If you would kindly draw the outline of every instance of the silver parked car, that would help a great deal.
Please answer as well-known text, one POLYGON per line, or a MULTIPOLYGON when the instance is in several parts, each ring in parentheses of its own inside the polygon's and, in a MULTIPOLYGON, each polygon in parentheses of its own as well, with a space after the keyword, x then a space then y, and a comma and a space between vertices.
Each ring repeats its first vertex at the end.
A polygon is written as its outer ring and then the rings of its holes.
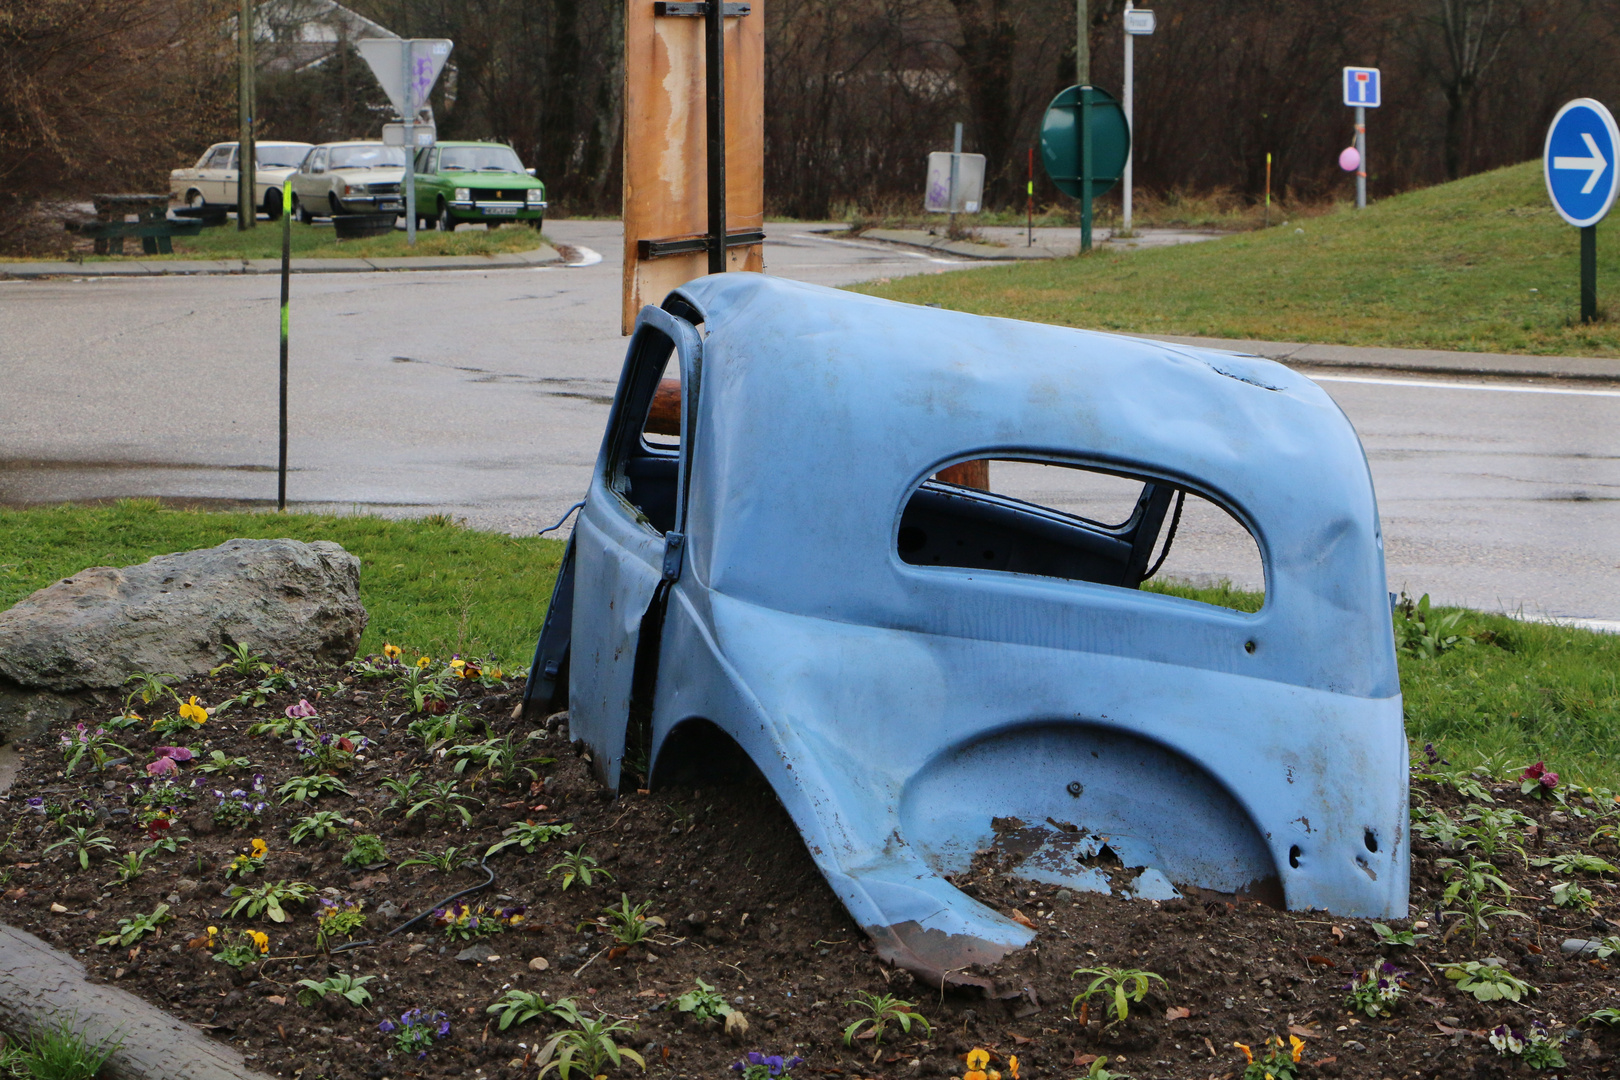
POLYGON ((347 141, 319 145, 313 148, 292 178, 293 210, 296 221, 307 222, 316 216, 331 216, 349 213, 384 212, 403 213, 402 181, 406 162, 403 148, 387 146, 377 141, 347 141))
MULTIPOLYGON (((193 209, 209 206, 236 207, 238 203, 239 163, 238 142, 223 142, 211 146, 192 168, 171 170, 171 198, 193 209)), ((312 147, 308 142, 264 141, 255 144, 254 204, 275 221, 280 216, 282 200, 280 190, 284 181, 298 168, 312 147)))

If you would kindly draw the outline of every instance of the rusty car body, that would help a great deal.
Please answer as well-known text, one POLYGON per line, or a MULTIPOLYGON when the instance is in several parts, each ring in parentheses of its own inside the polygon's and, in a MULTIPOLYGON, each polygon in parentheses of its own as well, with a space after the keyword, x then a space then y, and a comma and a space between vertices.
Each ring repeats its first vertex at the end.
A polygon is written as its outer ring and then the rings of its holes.
POLYGON ((1364 451, 1344 414, 1309 378, 1259 358, 901 304, 746 272, 699 278, 641 313, 525 694, 530 708, 562 703, 602 782, 616 789, 631 767, 656 787, 742 753, 776 792, 826 879, 883 956, 933 982, 990 984, 982 967, 1032 940, 1034 930, 971 899, 948 881, 982 851, 1002 849, 1028 878, 1143 897, 1207 891, 1350 916, 1398 918, 1407 912, 1407 755, 1378 514, 1364 451), (1264 561, 1265 604, 1249 613, 1138 588, 1177 491, 1214 501, 1251 532, 1264 561), (1113 527, 935 478, 964 463, 989 458, 1072 464, 1142 483, 1131 518, 1113 527), (660 442, 647 431, 667 363, 680 374, 678 442, 660 442), (967 537, 974 558, 920 557, 967 537))

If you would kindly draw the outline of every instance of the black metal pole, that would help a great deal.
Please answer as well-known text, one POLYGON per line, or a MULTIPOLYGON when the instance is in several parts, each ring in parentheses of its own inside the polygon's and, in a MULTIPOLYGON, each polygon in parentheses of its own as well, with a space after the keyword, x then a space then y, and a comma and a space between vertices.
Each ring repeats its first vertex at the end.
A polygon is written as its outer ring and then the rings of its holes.
POLYGON ((727 260, 726 242, 727 236, 724 107, 724 0, 708 0, 705 15, 705 40, 707 119, 707 175, 709 252, 708 269, 710 273, 725 272, 727 260))
POLYGON ((1596 225, 1588 225, 1580 229, 1581 239, 1580 251, 1581 297, 1581 321, 1588 323, 1597 320, 1596 250, 1596 225))
POLYGON ((280 300, 279 403, 278 511, 286 511, 288 440, 288 353, 290 272, 291 178, 284 183, 282 217, 283 225, 280 300))

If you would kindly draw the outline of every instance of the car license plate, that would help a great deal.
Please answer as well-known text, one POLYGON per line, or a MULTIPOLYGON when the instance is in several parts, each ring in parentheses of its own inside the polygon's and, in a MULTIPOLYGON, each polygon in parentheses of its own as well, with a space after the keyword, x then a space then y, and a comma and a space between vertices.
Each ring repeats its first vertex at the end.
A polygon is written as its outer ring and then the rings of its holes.
POLYGON ((402 209, 402 203, 395 201, 390 202, 382 202, 378 204, 379 211, 398 211, 402 209))
POLYGON ((517 211, 516 207, 494 206, 486 206, 480 208, 483 213, 491 215, 515 215, 517 211))

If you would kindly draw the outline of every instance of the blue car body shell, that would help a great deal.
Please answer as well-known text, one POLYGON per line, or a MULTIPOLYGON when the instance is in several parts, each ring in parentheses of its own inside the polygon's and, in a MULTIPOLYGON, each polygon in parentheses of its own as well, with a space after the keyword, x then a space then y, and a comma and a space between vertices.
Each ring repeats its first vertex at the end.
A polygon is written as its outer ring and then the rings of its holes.
POLYGON ((1313 381, 1270 361, 1104 334, 911 306, 749 273, 694 280, 640 317, 598 463, 573 539, 567 676, 571 734, 587 743, 601 780, 617 788, 629 741, 647 754, 654 783, 706 744, 693 732, 719 730, 745 752, 783 802, 825 878, 885 957, 932 981, 990 984, 982 969, 1035 935, 949 883, 984 848, 999 847, 1028 878, 1151 897, 1202 889, 1350 916, 1401 918, 1408 907, 1407 752, 1377 509, 1366 457, 1348 419, 1313 381), (1198 494, 1224 507, 1253 533, 1264 563, 1266 600, 1255 614, 1109 584, 1022 573, 907 563, 896 550, 903 510, 924 484, 939 498, 983 498, 928 482, 945 466, 986 457, 1085 464, 1198 494), (683 383, 679 449, 653 446, 642 432, 652 391, 672 352, 683 383), (1134 877, 1098 866, 1110 852, 1134 877))

